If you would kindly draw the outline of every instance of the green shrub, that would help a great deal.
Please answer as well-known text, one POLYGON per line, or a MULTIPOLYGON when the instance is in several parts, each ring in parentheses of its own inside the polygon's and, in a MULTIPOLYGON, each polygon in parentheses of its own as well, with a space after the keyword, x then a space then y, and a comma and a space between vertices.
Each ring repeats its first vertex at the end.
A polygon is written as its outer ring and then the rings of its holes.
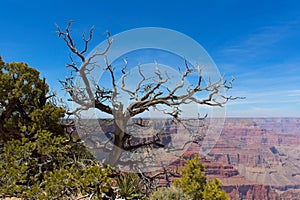
POLYGON ((180 189, 173 187, 169 187, 171 188, 160 188, 155 191, 150 195, 149 200, 192 200, 192 198, 190 197, 180 189))
POLYGON ((116 181, 117 179, 117 187, 118 187, 117 191, 117 195, 119 198, 132 199, 139 199, 144 195, 141 193, 141 189, 140 178, 137 174, 132 173, 128 174, 124 173, 122 173, 118 175, 116 181))

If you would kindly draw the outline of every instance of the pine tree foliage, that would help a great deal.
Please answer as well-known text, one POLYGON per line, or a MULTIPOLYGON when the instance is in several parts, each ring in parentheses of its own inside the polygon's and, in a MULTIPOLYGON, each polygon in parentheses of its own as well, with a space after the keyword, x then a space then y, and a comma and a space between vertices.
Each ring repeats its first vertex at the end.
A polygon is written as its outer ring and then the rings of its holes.
POLYGON ((109 192, 112 173, 112 169, 104 166, 100 163, 96 161, 86 148, 82 144, 79 138, 71 134, 67 134, 65 125, 61 123, 65 113, 64 109, 55 105, 53 102, 49 101, 49 90, 44 78, 40 79, 38 71, 23 63, 4 63, 0 56, 0 169, 0 198, 9 197, 17 197, 27 199, 69 199, 81 195, 85 195, 90 198, 102 199, 103 194, 109 192))
POLYGON ((230 199, 226 192, 220 189, 222 185, 221 181, 215 178, 207 182, 207 184, 205 186, 203 193, 203 198, 206 200, 228 200, 230 199))
POLYGON ((51 96, 47 96, 49 89, 44 79, 40 79, 38 71, 24 63, 19 63, 15 62, 11 63, 4 63, 0 57, 0 120, 0 136, 2 144, 11 139, 18 139, 22 137, 30 138, 33 137, 37 130, 42 130, 40 129, 48 130, 52 132, 63 133, 62 126, 59 126, 59 119, 64 116, 64 109, 56 106, 47 101, 51 96))
POLYGON ((221 189, 221 183, 222 182, 217 179, 213 179, 209 181, 207 181, 207 180, 204 173, 205 169, 204 165, 200 163, 201 159, 197 156, 196 156, 192 159, 187 161, 185 165, 181 171, 181 177, 177 179, 175 179, 173 184, 178 188, 180 189, 188 195, 194 200, 228 200, 229 198, 226 193, 222 190, 221 189))

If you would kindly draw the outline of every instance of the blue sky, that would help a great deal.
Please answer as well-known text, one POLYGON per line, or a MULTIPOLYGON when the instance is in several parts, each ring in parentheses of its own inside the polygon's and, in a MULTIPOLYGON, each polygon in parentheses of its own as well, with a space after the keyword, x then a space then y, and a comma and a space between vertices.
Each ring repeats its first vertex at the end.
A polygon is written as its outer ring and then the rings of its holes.
POLYGON ((39 70, 47 79, 52 89, 61 92, 58 82, 70 73, 64 67, 68 60, 68 50, 55 33, 55 22, 63 28, 71 18, 75 21, 73 28, 74 38, 79 40, 83 31, 95 26, 94 40, 91 44, 91 49, 105 38, 105 31, 109 30, 113 35, 126 30, 141 27, 162 27, 172 29, 183 33, 191 37, 203 46, 213 59, 222 74, 229 78, 232 76, 236 77, 234 88, 230 94, 238 96, 245 96, 246 99, 233 102, 227 105, 227 116, 232 117, 300 117, 300 1, 241 1, 237 0, 185 1, 160 1, 156 0, 148 1, 102 1, 98 0, 82 1, 61 1, 56 0, 46 1, 39 1, 7 0, 1 2, 0 21, 1 26, 0 39, 0 54, 6 62, 17 61, 25 62, 39 70))

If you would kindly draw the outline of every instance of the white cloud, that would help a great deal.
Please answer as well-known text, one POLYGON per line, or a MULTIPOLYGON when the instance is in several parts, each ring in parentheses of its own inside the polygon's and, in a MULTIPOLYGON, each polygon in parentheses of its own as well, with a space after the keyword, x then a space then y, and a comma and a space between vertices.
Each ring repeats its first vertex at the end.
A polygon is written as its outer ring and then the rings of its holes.
POLYGON ((229 55, 245 55, 251 58, 253 58, 259 55, 268 50, 273 51, 273 45, 282 40, 289 37, 295 33, 295 31, 299 31, 295 27, 299 26, 300 21, 289 21, 281 23, 275 25, 267 26, 262 27, 255 32, 243 38, 240 38, 235 41, 233 41, 231 45, 222 50, 222 54, 229 55))
POLYGON ((287 92, 290 93, 286 96, 293 97, 300 97, 300 90, 291 90, 287 92))

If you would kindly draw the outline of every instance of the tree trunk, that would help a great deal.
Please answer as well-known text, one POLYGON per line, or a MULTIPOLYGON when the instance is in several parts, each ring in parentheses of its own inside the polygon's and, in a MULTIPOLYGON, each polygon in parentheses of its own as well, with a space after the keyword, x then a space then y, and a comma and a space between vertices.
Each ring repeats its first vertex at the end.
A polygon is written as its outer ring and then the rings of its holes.
POLYGON ((125 139, 124 141, 124 136, 127 134, 125 133, 127 122, 128 120, 124 117, 123 113, 119 112, 114 115, 115 134, 114 139, 114 145, 108 159, 108 164, 112 166, 116 164, 120 159, 122 152, 124 151, 123 146, 125 139))

